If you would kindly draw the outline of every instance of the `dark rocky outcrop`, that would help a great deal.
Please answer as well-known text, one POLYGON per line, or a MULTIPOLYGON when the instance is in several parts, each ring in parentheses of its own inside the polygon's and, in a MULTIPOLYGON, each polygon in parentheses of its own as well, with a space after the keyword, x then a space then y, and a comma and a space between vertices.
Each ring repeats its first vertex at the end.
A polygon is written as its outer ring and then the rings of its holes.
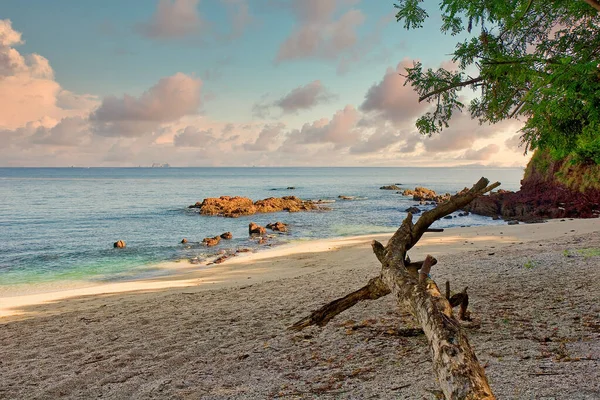
POLYGON ((221 238, 220 236, 216 236, 211 238, 209 237, 203 239, 202 243, 209 247, 213 247, 219 244, 221 238))
POLYGON ((394 184, 395 185, 386 185, 379 188, 382 190, 394 190, 399 191, 397 190, 402 190, 402 188, 394 184))
POLYGON ((227 232, 223 233, 219 236, 223 239, 229 240, 233 238, 233 236, 231 232, 227 232))
POLYGON ((265 227, 263 227, 253 222, 252 221, 249 225, 249 235, 254 236, 261 236, 266 234, 266 230, 265 227))
POLYGON ((290 190, 295 190, 296 188, 297 187, 290 186, 285 189, 290 190))
POLYGON ((502 190, 476 199, 464 210, 477 214, 494 217, 500 216, 506 220, 516 220, 526 222, 536 222, 545 219, 572 217, 579 218, 592 218, 600 216, 600 186, 596 183, 589 184, 588 181, 600 180, 600 166, 594 165, 587 165, 571 166, 567 160, 555 161, 548 154, 536 153, 528 165, 519 191, 511 192, 502 190))
POLYGON ((277 232, 287 232, 287 224, 285 224, 281 222, 278 221, 278 222, 266 224, 266 228, 277 232))
POLYGON ((279 198, 272 197, 254 202, 250 198, 235 196, 236 197, 224 196, 217 198, 205 198, 202 203, 198 202, 188 208, 200 208, 200 215, 206 215, 230 217, 234 218, 239 216, 252 215, 258 213, 265 213, 285 211, 292 212, 306 211, 318 209, 318 206, 312 202, 303 200, 294 196, 286 196, 279 198))
POLYGON ((338 198, 342 200, 354 200, 355 198, 356 197, 352 196, 339 195, 338 198))
POLYGON ((122 240, 118 240, 116 243, 115 241, 112 247, 121 249, 126 248, 126 242, 122 240))
POLYGON ((188 241, 186 238, 184 238, 181 240, 181 244, 185 244, 189 242, 188 241))
POLYGON ((409 212, 413 214, 417 214, 421 212, 422 211, 418 208, 413 206, 406 209, 405 212, 409 212))

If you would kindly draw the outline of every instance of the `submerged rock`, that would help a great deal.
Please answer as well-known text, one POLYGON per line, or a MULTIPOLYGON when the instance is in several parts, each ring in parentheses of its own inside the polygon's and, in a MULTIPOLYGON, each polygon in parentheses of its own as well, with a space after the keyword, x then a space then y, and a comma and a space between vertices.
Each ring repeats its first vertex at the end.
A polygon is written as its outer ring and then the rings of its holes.
POLYGON ((185 244, 189 242, 188 241, 186 238, 184 238, 181 240, 181 244, 185 244))
POLYGON ((307 211, 319 208, 312 202, 303 200, 294 196, 285 196, 280 198, 272 197, 254 202, 250 198, 235 196, 236 197, 224 196, 217 198, 206 198, 198 207, 195 203, 191 208, 200 208, 200 215, 209 215, 229 217, 236 217, 258 213, 265 213, 285 211, 292 212, 307 211))
POLYGON ((342 200, 354 200, 355 198, 356 197, 352 196, 339 195, 338 198, 342 200))
POLYGON ((122 240, 119 240, 113 244, 113 247, 116 248, 126 248, 126 242, 122 240))
POLYGON ((223 233, 219 236, 223 239, 229 240, 232 239, 233 236, 231 232, 227 232, 223 233))
POLYGON ((254 235, 258 235, 261 236, 266 234, 266 229, 263 227, 253 222, 252 221, 249 225, 249 235, 254 236, 254 235))
POLYGON ((277 221, 279 222, 271 223, 267 224, 266 227, 268 229, 279 232, 287 232, 287 224, 285 224, 281 222, 277 221))
POLYGON ((409 212, 413 214, 417 214, 421 212, 422 211, 418 208, 413 206, 406 209, 405 212, 409 212))

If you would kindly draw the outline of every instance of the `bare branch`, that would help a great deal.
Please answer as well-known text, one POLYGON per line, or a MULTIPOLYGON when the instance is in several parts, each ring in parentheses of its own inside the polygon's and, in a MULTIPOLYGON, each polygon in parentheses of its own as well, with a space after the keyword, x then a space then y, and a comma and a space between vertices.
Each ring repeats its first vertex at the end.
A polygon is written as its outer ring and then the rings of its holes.
POLYGON ((484 80, 481 76, 467 81, 461 82, 446 86, 447 87, 440 88, 424 95, 419 98, 419 103, 433 96, 435 96, 452 89, 463 87, 475 84, 483 81, 484 80))

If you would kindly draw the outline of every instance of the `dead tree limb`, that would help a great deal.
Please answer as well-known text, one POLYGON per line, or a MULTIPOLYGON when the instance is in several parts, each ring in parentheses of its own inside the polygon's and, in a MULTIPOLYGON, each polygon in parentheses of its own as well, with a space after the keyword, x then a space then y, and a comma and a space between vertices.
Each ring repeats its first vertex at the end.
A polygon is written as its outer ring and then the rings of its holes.
MULTIPOLYGON (((381 273, 378 277, 372 278, 366 286, 342 298, 329 303, 289 328, 299 330, 311 325, 323 326, 335 316, 363 300, 373 300, 391 293, 397 298, 398 304, 407 307, 420 323, 428 340, 438 381, 446 399, 495 399, 490 388, 484 371, 470 346, 466 335, 457 320, 453 315, 448 286, 446 296, 442 295, 436 283, 428 277, 428 271, 418 274, 419 269, 427 269, 436 264, 434 259, 429 255, 424 262, 416 263, 407 262, 407 252, 412 248, 435 221, 465 206, 477 197, 498 187, 499 183, 490 185, 487 179, 481 178, 471 189, 453 196, 433 209, 423 213, 414 225, 411 212, 385 246, 376 241, 372 242, 373 251, 382 265, 381 273)), ((461 306, 461 316, 466 313, 466 288, 459 302, 461 306)))

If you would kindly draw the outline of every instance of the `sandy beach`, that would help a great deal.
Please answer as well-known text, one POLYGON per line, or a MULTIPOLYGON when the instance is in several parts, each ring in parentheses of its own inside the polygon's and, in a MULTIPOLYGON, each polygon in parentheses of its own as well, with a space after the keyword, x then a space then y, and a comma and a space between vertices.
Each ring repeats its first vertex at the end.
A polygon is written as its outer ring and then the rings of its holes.
MULTIPOLYGON (((176 272, 167 278, 59 289, 38 293, 5 290, 0 293, 0 398, 131 398, 218 399, 243 398, 369 398, 434 399, 437 388, 431 367, 429 350, 423 335, 406 337, 401 329, 416 327, 409 316, 390 297, 360 304, 337 317, 324 328, 309 328, 297 334, 285 329, 314 309, 365 284, 381 268, 368 245, 373 238, 385 242, 391 234, 299 243, 234 258, 222 264, 205 267, 175 263, 161 265, 176 272)), ((454 290, 469 286, 471 313, 477 322, 467 333, 499 399, 600 399, 600 287, 600 220, 564 220, 543 223, 448 229, 441 233, 428 233, 409 254, 414 261, 432 253, 439 261, 431 275, 440 285, 449 279, 454 290)))

